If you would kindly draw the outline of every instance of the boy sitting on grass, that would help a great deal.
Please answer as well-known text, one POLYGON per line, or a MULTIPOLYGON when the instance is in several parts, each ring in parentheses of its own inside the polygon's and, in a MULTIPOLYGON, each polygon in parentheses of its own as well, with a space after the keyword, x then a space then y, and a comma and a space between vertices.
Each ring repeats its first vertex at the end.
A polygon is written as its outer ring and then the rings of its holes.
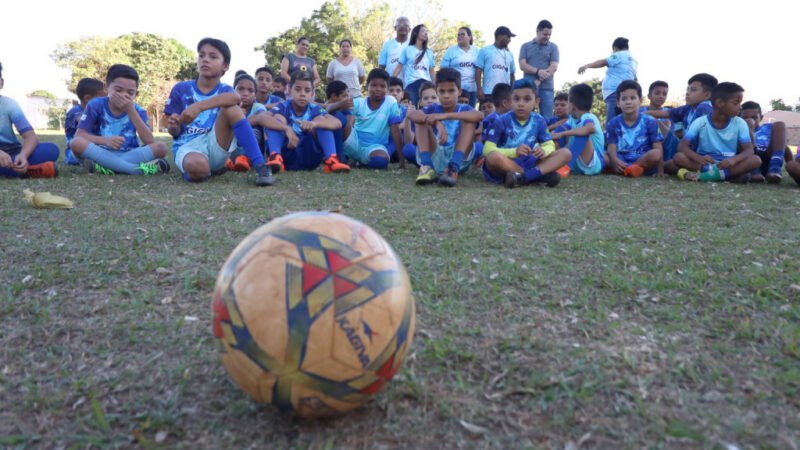
MULTIPOLYGON (((629 177, 637 178, 645 174, 652 175, 661 164, 662 156, 662 142, 664 138, 659 133, 659 126, 656 120, 648 115, 640 113, 642 89, 638 82, 631 80, 626 80, 619 84, 616 91, 616 104, 622 113, 609 120, 606 133, 608 141, 607 153, 609 160, 610 166, 616 173, 629 177)), ((663 170, 657 174, 663 176, 663 170)))
POLYGON ((769 123, 760 123, 763 118, 759 104, 753 101, 749 101, 742 104, 740 115, 747 122, 752 134, 755 154, 761 159, 761 167, 752 172, 750 182, 768 182, 774 184, 780 183, 782 179, 782 171, 784 160, 791 161, 791 153, 786 150, 786 126, 784 122, 780 121, 769 123))
POLYGON ((568 95, 569 99, 569 113, 570 117, 567 123, 562 126, 568 129, 551 133, 552 140, 557 141, 565 137, 569 138, 566 146, 570 151, 572 155, 569 165, 570 172, 575 172, 579 174, 594 175, 600 174, 607 162, 604 152, 605 140, 599 120, 591 111, 594 95, 592 88, 588 84, 582 83, 571 87, 568 95))
POLYGON ((93 99, 104 95, 104 85, 102 81, 92 78, 82 78, 78 83, 76 87, 76 95, 78 96, 80 103, 69 110, 66 115, 65 122, 65 137, 66 141, 65 156, 65 162, 70 165, 80 165, 78 159, 74 157, 70 147, 71 142, 74 138, 81 117, 89 101, 93 99))
POLYGON ((323 106, 326 111, 341 123, 341 129, 333 130, 337 157, 341 162, 346 162, 347 160, 344 150, 344 143, 349 137, 352 131, 355 118, 352 111, 354 103, 347 86, 344 82, 338 80, 334 80, 326 85, 326 95, 327 101, 323 106))

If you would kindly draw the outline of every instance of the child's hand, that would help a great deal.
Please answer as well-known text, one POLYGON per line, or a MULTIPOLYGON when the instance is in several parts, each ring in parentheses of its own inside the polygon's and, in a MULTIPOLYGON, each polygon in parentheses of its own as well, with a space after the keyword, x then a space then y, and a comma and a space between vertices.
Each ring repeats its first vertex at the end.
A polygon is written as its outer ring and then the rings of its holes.
POLYGON ((441 122, 437 122, 436 125, 438 132, 438 141, 439 145, 445 145, 447 142, 448 138, 448 134, 446 129, 442 124, 441 122))
POLYGON ((0 150, 0 167, 5 168, 11 168, 12 166, 12 160, 9 154, 4 151, 0 150))
POLYGON ((745 120, 751 132, 754 131, 755 127, 755 122, 753 119, 749 118, 745 120))
POLYGON ((552 141, 556 141, 562 138, 562 132, 552 132, 550 133, 552 141))
POLYGON ((705 165, 706 164, 714 164, 717 162, 716 161, 712 156, 708 155, 705 155, 701 157, 701 163, 705 165))
POLYGON ((287 140, 288 138, 287 148, 290 149, 294 149, 299 143, 299 139, 297 135, 295 133, 293 129, 289 128, 285 133, 287 140))
POLYGON ((611 160, 612 166, 613 166, 616 173, 623 173, 627 166, 621 159, 612 156, 611 160))
POLYGON ((662 135, 666 136, 671 130, 671 123, 668 119, 664 121, 657 121, 659 127, 661 131, 662 135))
POLYGON ((354 102, 352 98, 348 98, 348 100, 344 103, 344 107, 347 109, 353 109, 354 107, 354 102))
POLYGON ((516 152, 517 156, 519 157, 529 155, 532 151, 532 149, 526 144, 522 144, 517 147, 516 152))
POLYGON ((21 175, 26 173, 28 168, 28 160, 26 156, 19 153, 13 161, 13 167, 12 167, 14 171, 21 175))
POLYGON ((539 146, 538 145, 532 149, 532 155, 538 159, 544 158, 545 157, 545 153, 543 149, 539 146))
POLYGON ((584 65, 585 66, 581 66, 578 70, 578 74, 582 75, 585 71, 587 67, 584 65))
POLYGON ((117 150, 124 144, 125 140, 126 139, 122 136, 113 136, 106 138, 106 146, 112 149, 117 150))
POLYGON ((135 112, 134 104, 131 98, 124 94, 121 94, 117 92, 113 92, 109 94, 109 101, 111 105, 118 109, 127 113, 135 112))
POLYGON ((317 128, 317 124, 315 122, 311 121, 297 121, 297 122, 303 132, 310 132, 317 128))
POLYGON ((425 118, 425 123, 430 125, 434 125, 436 122, 440 122, 443 119, 441 114, 427 114, 425 118))
POLYGON ((197 104, 192 104, 185 109, 181 114, 179 118, 179 123, 188 125, 193 122, 201 112, 200 108, 195 105, 197 104))
POLYGON ((720 161, 716 166, 720 169, 729 169, 733 165, 730 158, 720 161))

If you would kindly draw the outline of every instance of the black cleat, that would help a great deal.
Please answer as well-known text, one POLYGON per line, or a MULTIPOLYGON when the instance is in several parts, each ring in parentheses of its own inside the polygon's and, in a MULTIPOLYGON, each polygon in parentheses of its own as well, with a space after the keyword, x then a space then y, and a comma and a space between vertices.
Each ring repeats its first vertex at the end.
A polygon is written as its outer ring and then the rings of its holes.
POLYGON ((523 173, 517 172, 510 172, 506 174, 504 186, 507 188, 514 188, 525 184, 525 177, 523 173))
POLYGON ((255 184, 258 186, 270 186, 275 183, 275 179, 273 175, 270 167, 263 163, 253 167, 256 174, 255 184))

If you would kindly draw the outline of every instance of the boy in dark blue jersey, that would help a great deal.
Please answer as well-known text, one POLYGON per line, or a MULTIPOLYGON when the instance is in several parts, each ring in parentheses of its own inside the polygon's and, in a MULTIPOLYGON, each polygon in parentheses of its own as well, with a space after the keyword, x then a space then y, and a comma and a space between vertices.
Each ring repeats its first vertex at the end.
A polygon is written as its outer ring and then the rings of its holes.
POLYGON ((782 169, 786 155, 791 153, 786 151, 786 126, 784 122, 780 121, 768 123, 760 123, 763 118, 760 105, 752 100, 742 104, 740 115, 748 124, 752 136, 755 154, 762 160, 761 167, 753 171, 750 178, 750 182, 761 182, 766 181, 775 184, 780 183, 782 179, 782 169))
POLYGON ((139 75, 131 66, 115 64, 108 69, 106 83, 108 96, 95 98, 88 103, 78 125, 78 129, 71 143, 71 149, 82 161, 87 172, 109 174, 118 173, 134 175, 148 175, 169 172, 169 164, 164 158, 168 150, 164 143, 155 141, 149 126, 146 111, 133 102, 138 93, 139 75))
MULTIPOLYGON (((669 119, 658 119, 659 134, 663 137, 662 148, 663 149, 662 162, 659 169, 659 177, 664 173, 664 162, 670 161, 677 150, 679 140, 675 133, 683 128, 682 122, 676 125, 669 119)), ((669 91, 669 85, 666 81, 656 80, 649 87, 648 95, 649 105, 640 108, 640 112, 645 113, 648 111, 669 111, 670 108, 664 107, 669 91)))
POLYGON ((272 94, 274 73, 268 66, 258 67, 255 73, 257 86, 256 97, 256 101, 264 105, 268 110, 275 106, 283 100, 282 98, 272 94))
POLYGON ((459 173, 468 171, 474 156, 474 131, 484 115, 468 105, 457 104, 461 81, 460 72, 450 68, 443 68, 436 75, 436 91, 440 103, 434 103, 422 109, 408 112, 409 119, 416 124, 416 134, 418 146, 418 161, 420 168, 416 183, 420 185, 430 184, 437 180, 437 175, 441 174, 439 181, 443 186, 450 187, 455 186, 459 173), (447 132, 440 132, 436 124, 441 123, 447 132))
POLYGON ((608 123, 606 132, 607 140, 607 153, 610 167, 615 173, 634 178, 647 174, 654 174, 660 165, 662 158, 662 144, 663 138, 659 133, 659 127, 656 119, 646 114, 640 113, 642 90, 638 82, 631 80, 624 80, 618 86, 616 92, 616 105, 621 110, 621 114, 614 117, 608 123))
POLYGON ((274 77, 272 84, 272 95, 273 95, 283 100, 287 99, 286 98, 286 87, 287 80, 280 76, 276 76, 278 77, 274 77))
POLYGON ((344 143, 350 136, 355 118, 353 111, 354 102, 345 83, 336 79, 326 86, 326 93, 327 101, 324 106, 324 109, 341 123, 341 129, 333 130, 336 148, 336 155, 340 161, 347 161, 344 150, 344 143))
POLYGON ((74 106, 67 112, 65 120, 65 136, 66 140, 65 157, 65 163, 72 165, 78 165, 81 163, 73 155, 70 146, 78 127, 78 123, 89 101, 96 97, 104 96, 104 86, 102 81, 91 78, 82 78, 78 83, 76 87, 76 95, 78 96, 80 103, 74 106))
POLYGON ((174 86, 165 107, 169 133, 174 137, 173 148, 176 166, 184 175, 184 179, 191 182, 203 181, 213 174, 224 172, 230 154, 241 145, 254 167, 256 174, 255 184, 259 186, 273 185, 275 179, 265 163, 252 129, 239 106, 240 98, 230 86, 221 83, 220 79, 229 67, 231 54, 227 44, 219 39, 204 38, 197 45, 198 54, 197 65, 199 76, 196 80, 181 82, 174 86))

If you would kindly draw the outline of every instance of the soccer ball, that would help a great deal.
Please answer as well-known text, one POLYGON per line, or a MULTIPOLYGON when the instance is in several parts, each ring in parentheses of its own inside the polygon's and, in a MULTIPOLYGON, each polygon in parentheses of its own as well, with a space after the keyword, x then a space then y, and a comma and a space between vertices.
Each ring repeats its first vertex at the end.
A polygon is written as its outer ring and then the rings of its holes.
POLYGON ((391 248, 380 235, 363 223, 339 214, 311 212, 289 215, 272 221, 251 233, 234 249, 219 273, 213 299, 213 332, 223 364, 239 387, 256 400, 304 417, 329 416, 355 408, 371 398, 396 374, 411 345, 415 324, 415 304, 406 270, 391 248))

